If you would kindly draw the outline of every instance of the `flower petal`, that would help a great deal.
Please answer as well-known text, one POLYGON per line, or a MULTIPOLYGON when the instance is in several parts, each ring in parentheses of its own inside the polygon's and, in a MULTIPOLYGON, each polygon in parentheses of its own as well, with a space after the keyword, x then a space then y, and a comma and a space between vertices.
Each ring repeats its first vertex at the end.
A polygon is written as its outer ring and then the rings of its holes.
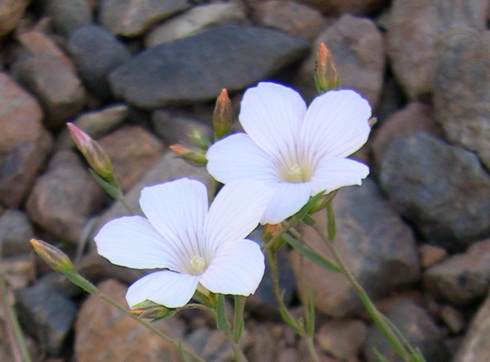
POLYGON ((271 224, 275 224, 280 222, 291 216, 301 209, 301 207, 305 205, 311 195, 311 188, 309 183, 278 183, 274 185, 275 191, 274 195, 269 204, 261 220, 262 224, 268 223, 271 224))
POLYGON ((253 142, 249 136, 243 133, 239 133, 230 136, 213 144, 208 150, 206 156, 208 160, 207 167, 208 171, 214 178, 223 183, 226 183, 232 180, 243 178, 247 178, 264 181, 277 180, 277 172, 272 158, 263 151, 253 142))
POLYGON ((142 210, 152 225, 172 247, 180 258, 187 261, 191 259, 193 256, 201 254, 201 242, 202 230, 207 212, 208 208, 208 199, 206 187, 199 181, 184 178, 154 186, 144 188, 141 193, 140 204, 142 210))
POLYGON ((301 136, 303 151, 309 161, 314 164, 320 158, 326 155, 333 157, 345 157, 351 154, 360 148, 366 141, 370 132, 370 128, 368 121, 371 115, 371 109, 367 101, 354 91, 348 90, 338 90, 325 93, 314 100, 308 109, 302 131, 301 136))
POLYGON ((239 295, 249 295, 254 293, 261 281, 263 276, 265 267, 264 262, 264 256, 258 244, 250 240, 237 240, 221 244, 217 250, 215 257, 205 272, 201 277, 200 282, 203 286, 212 292, 217 293, 239 295))
POLYGON ((291 89, 274 83, 259 83, 257 87, 249 88, 245 93, 242 101, 239 117, 240 122, 244 129, 251 138, 259 147, 277 160, 294 160, 296 151, 296 143, 301 125, 303 121, 306 110, 306 104, 298 93, 291 89))
POLYGON ((180 264, 173 251, 169 248, 167 243, 145 218, 138 216, 131 216, 129 217, 123 217, 110 221, 104 225, 94 238, 97 246, 98 253, 106 258, 115 264, 128 267, 141 269, 154 268, 169 268, 175 270, 180 270, 180 264))
POLYGON ((325 191, 330 192, 344 186, 355 185, 361 185, 362 179, 366 178, 369 173, 369 168, 364 164, 354 160, 341 158, 324 158, 318 163, 314 174, 311 179, 312 195, 314 195, 321 191, 325 191))
POLYGON ((191 299, 195 292, 199 280, 199 276, 188 274, 183 274, 167 270, 163 270, 146 275, 131 285, 127 291, 126 298, 129 305, 131 307, 146 300, 150 300, 156 303, 161 304, 170 308, 175 308, 185 305, 191 299))
POLYGON ((210 208, 204 229, 204 233, 208 252, 207 256, 211 261, 218 246, 226 242, 245 238, 258 224, 275 190, 258 181, 247 179, 242 179, 233 181, 225 185, 217 195, 210 208))

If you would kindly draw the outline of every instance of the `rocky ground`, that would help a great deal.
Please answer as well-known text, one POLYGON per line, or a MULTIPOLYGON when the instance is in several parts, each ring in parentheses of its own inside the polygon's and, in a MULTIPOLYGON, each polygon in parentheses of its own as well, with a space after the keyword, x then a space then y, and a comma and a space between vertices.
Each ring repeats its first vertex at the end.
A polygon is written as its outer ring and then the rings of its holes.
MULTIPOLYGON (((178 361, 178 352, 96 297, 88 296, 53 272, 34 255, 27 240, 35 236, 61 247, 75 259, 79 272, 97 284, 101 290, 123 303, 126 286, 142 273, 113 266, 97 255, 91 237, 102 223, 125 212, 121 205, 111 201, 91 178, 82 158, 74 149, 64 124, 70 120, 97 138, 113 159, 115 170, 131 203, 136 206, 141 187, 186 175, 210 182, 205 170, 189 166, 166 150, 176 142, 187 144, 193 128, 209 135, 214 100, 222 88, 229 89, 236 112, 244 89, 266 79, 294 86, 309 100, 315 95, 312 77, 316 49, 324 41, 335 56, 343 87, 356 89, 369 100, 378 119, 368 144, 355 155, 371 165, 371 175, 362 186, 341 189, 334 201, 338 222, 338 245, 354 272, 379 306, 423 352, 429 361, 477 362, 490 360, 490 207, 490 32, 488 28, 490 0, 345 0, 266 0, 207 1, 165 0, 8 0, 0 2, 0 241, 3 272, 10 292, 8 296, 20 317, 31 354, 38 361, 178 361)), ((319 269, 295 253, 283 251, 280 268, 286 301, 296 313, 302 313, 297 296, 306 288, 314 288, 317 315, 316 343, 323 361, 375 361, 373 346, 397 361, 377 329, 372 325, 343 277, 319 269)), ((308 359, 303 343, 280 321, 272 295, 270 279, 268 275, 248 304, 244 347, 251 361, 297 361, 308 359)), ((157 324, 210 361, 229 361, 230 349, 203 314, 186 312, 157 324)), ((14 361, 4 300, 0 305, 0 361, 14 361)), ((321 242, 307 229, 304 236, 321 250, 321 242)))

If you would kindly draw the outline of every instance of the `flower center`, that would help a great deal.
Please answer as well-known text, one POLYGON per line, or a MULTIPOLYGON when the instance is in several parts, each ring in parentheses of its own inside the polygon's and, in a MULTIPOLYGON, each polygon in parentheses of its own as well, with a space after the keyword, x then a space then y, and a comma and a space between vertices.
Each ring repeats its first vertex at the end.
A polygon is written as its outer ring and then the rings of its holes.
POLYGON ((194 275, 199 275, 203 273, 206 270, 207 266, 205 260, 200 256, 196 256, 192 257, 190 262, 191 266, 192 272, 194 275))
POLYGON ((303 168, 298 164, 297 163, 293 163, 288 167, 283 175, 284 181, 290 182, 293 183, 300 183, 304 182, 309 181, 311 177, 311 173, 310 170, 303 168))

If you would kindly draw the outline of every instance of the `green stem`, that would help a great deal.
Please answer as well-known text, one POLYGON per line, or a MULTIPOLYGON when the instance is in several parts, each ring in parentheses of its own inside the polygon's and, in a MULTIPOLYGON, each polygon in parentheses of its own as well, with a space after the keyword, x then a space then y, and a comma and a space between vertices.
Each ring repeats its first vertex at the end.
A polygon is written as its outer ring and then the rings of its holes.
POLYGON ((359 283, 347 267, 343 259, 334 244, 317 224, 314 224, 313 227, 315 230, 323 239, 338 266, 340 267, 341 271, 349 281, 354 290, 358 294, 372 319, 377 325, 400 356, 406 361, 411 361, 411 357, 404 346, 396 335, 388 325, 385 320, 385 318, 372 302, 364 288, 359 283))
POLYGON ((233 350, 235 357, 235 361, 238 362, 247 362, 248 360, 247 358, 244 354, 241 348, 238 343, 234 339, 233 333, 230 331, 228 331, 225 333, 230 344, 233 350))
POLYGON ((313 337, 312 335, 307 335, 304 337, 306 342, 307 348, 311 357, 312 357, 313 362, 319 362, 320 360, 315 347, 313 337))
POLYGON ((170 343, 187 355, 197 361, 204 362, 206 361, 180 343, 169 337, 148 322, 131 313, 129 310, 121 305, 99 290, 96 286, 79 274, 72 270, 64 270, 62 272, 69 280, 89 293, 97 296, 107 302, 133 319, 137 321, 164 340, 170 343))
POLYGON ((246 298, 243 296, 235 295, 234 298, 235 305, 234 312, 233 333, 233 337, 234 341, 238 343, 243 333, 244 325, 244 311, 246 298))
POLYGON ((23 333, 15 311, 9 300, 9 295, 3 273, 3 271, 0 258, 0 292, 7 316, 6 324, 7 332, 11 345, 11 351, 15 361, 24 362, 30 362, 32 361, 27 347, 25 341, 23 333))

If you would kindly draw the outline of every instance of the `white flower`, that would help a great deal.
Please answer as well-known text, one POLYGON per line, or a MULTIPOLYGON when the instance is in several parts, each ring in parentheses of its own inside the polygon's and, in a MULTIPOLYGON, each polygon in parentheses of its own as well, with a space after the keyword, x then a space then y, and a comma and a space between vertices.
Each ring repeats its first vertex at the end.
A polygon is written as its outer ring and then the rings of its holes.
POLYGON ((242 180, 231 183, 223 187, 208 210, 208 199, 206 187, 196 180, 181 179, 171 182, 144 188, 140 198, 140 206, 146 217, 136 216, 122 217, 111 221, 104 225, 95 238, 99 254, 105 257, 115 264, 138 269, 161 269, 145 276, 138 280, 129 287, 126 297, 130 307, 147 300, 173 308, 185 305, 192 297, 199 285, 214 293, 241 295, 249 295, 255 292, 263 276, 264 270, 264 257, 259 246, 253 241, 244 239, 257 225, 272 195, 271 189, 259 182, 242 180))
POLYGON ((207 153, 208 171, 219 181, 225 184, 233 180, 244 178, 259 180, 274 188, 275 193, 262 218, 261 223, 277 223, 296 213, 311 197, 321 192, 330 192, 344 186, 359 184, 369 174, 369 168, 362 163, 346 158, 361 147, 367 140, 370 130, 368 122, 371 114, 369 103, 352 90, 333 90, 318 96, 311 104, 308 109, 300 95, 291 89, 274 83, 259 83, 257 87, 249 89, 245 92, 241 105, 239 120, 246 133, 234 134, 212 145, 207 153))

